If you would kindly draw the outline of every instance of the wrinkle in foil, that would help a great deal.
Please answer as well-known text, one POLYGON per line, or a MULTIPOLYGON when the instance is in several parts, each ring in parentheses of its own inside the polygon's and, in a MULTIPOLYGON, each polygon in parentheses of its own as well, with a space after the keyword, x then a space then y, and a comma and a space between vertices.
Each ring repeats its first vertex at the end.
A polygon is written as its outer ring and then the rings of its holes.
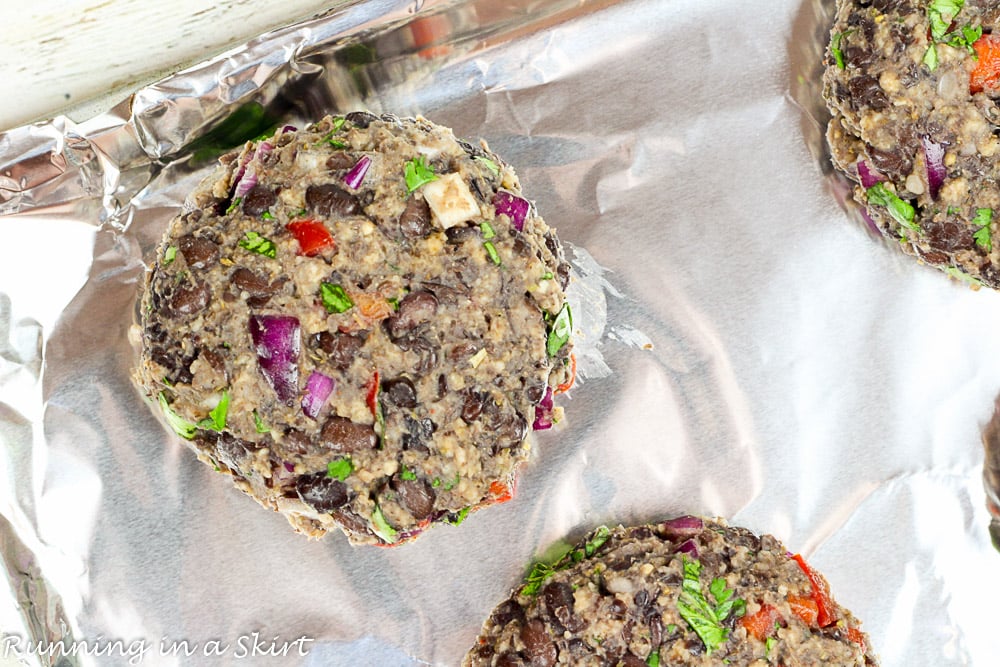
POLYGON ((998 294, 966 290, 876 241, 850 206, 844 182, 831 173, 823 137, 825 117, 818 78, 833 2, 780 0, 753 8, 727 0, 656 2, 652 0, 400 2, 371 0, 277 31, 141 90, 103 115, 79 123, 61 118, 0 134, 0 474, 0 542, 7 587, 0 587, 0 640, 63 641, 92 649, 64 659, 25 654, 25 665, 455 665, 494 605, 515 585, 530 563, 603 522, 637 523, 680 513, 712 514, 779 537, 829 577, 836 597, 862 619, 885 665, 994 664, 1000 645, 982 602, 1000 595, 987 525, 1000 488, 993 404, 1000 387, 1000 359, 988 352, 987 332, 1000 330, 998 294), (355 549, 336 536, 310 543, 236 491, 165 432, 131 382, 133 314, 145 267, 167 223, 220 152, 266 130, 360 108, 428 117, 467 137, 483 137, 518 170, 526 191, 567 244, 581 379, 565 400, 567 422, 537 436, 513 502, 475 513, 460 528, 438 527, 400 550, 355 549))

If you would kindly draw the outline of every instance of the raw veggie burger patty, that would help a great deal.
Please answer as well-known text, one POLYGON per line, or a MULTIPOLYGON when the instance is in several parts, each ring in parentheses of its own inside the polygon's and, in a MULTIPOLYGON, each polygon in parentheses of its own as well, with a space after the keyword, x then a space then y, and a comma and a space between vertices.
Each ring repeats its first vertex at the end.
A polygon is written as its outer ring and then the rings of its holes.
POLYGON ((899 239, 902 250, 973 284, 1000 288, 1000 245, 993 239, 1000 219, 1000 107, 1000 33, 991 33, 1000 23, 1000 4, 980 0, 934 0, 928 3, 903 0, 839 0, 827 60, 823 91, 833 116, 827 132, 835 166, 855 181, 854 196, 886 236, 899 239))
POLYGON ((493 612, 463 664, 467 667, 494 667, 571 665, 639 667, 663 665, 826 665, 877 665, 856 619, 831 599, 826 581, 798 556, 791 556, 777 539, 768 535, 758 537, 744 529, 694 517, 682 517, 654 525, 597 529, 554 564, 537 563, 521 586, 493 612))
POLYGON ((151 269, 141 309, 142 350, 138 381, 175 431, 190 442, 202 460, 233 476, 236 486, 267 507, 283 513, 297 531, 316 537, 338 526, 356 543, 399 544, 435 521, 458 522, 472 508, 510 498, 515 467, 526 458, 528 427, 551 424, 553 388, 568 382, 570 321, 564 293, 569 271, 555 235, 522 196, 516 174, 486 147, 457 141, 451 131, 426 121, 356 112, 299 130, 291 127, 224 157, 220 169, 192 194, 186 211, 171 223, 151 269))

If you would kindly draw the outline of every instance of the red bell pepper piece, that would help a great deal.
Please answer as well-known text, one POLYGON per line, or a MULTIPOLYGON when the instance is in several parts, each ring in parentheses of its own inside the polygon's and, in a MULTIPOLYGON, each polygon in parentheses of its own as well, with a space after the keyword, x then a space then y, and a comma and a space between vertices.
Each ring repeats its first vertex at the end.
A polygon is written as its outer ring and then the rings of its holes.
POLYGON ((835 607, 831 597, 828 585, 824 579, 816 574, 799 553, 792 557, 799 565, 808 578, 812 588, 812 597, 817 606, 817 622, 820 627, 826 627, 832 624, 837 620, 832 611, 835 607))
POLYGON ((985 34, 972 45, 977 55, 977 59, 973 61, 975 65, 970 74, 970 92, 974 94, 985 90, 990 93, 1000 92, 1000 34, 985 34))
POLYGON ((335 241, 325 226, 320 222, 313 220, 301 220, 292 222, 286 225, 286 229, 297 239, 300 248, 299 254, 306 256, 314 256, 324 251, 335 247, 335 241))
POLYGON ((763 642, 773 633, 776 623, 780 617, 777 611, 773 606, 766 604, 762 604, 760 609, 754 614, 743 616, 739 622, 748 634, 763 642))

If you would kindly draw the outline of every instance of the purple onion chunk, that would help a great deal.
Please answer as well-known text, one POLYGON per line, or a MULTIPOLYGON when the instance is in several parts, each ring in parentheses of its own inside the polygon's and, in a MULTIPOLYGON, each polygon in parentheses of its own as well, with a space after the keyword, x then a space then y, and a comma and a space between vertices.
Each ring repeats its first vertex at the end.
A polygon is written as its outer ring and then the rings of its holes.
POLYGON ((862 186, 866 189, 870 188, 879 183, 885 180, 883 176, 869 167, 867 163, 863 160, 859 160, 857 163, 857 170, 862 186))
POLYGON ((932 200, 936 200, 946 177, 947 171, 944 164, 945 150, 943 145, 933 141, 925 135, 922 139, 922 144, 926 167, 929 193, 932 200))
POLYGON ((365 155, 347 172, 343 178, 346 185, 353 189, 358 189, 361 185, 368 170, 371 164, 371 158, 365 155))
POLYGON ((499 190, 492 201, 497 214, 503 214, 507 215, 517 230, 522 231, 526 217, 530 208, 530 203, 525 199, 504 190, 499 190))
POLYGON ((250 332, 260 370, 280 401, 291 406, 298 391, 298 360, 301 348, 299 319, 291 316, 256 315, 249 318, 250 332))
POLYGON ((554 409, 553 392, 551 387, 547 387, 545 395, 535 408, 535 416, 533 426, 533 430, 546 430, 552 427, 553 423, 553 413, 554 409))
POLYGON ((699 551, 694 540, 688 539, 677 548, 677 552, 686 554, 695 559, 699 559, 699 551))
POLYGON ((704 530, 704 523, 701 518, 693 516, 682 516, 666 521, 662 525, 663 531, 668 538, 673 539, 686 539, 699 534, 704 530))
POLYGON ((282 127, 282 133, 290 131, 297 131, 298 128, 293 125, 287 124, 282 127))
POLYGON ((305 393, 301 402, 302 409, 305 415, 313 419, 317 417, 336 385, 335 380, 317 371, 313 371, 310 375, 306 383, 305 393))
POLYGON ((236 185, 234 192, 234 197, 239 198, 245 197, 256 185, 258 180, 255 171, 245 170, 245 173, 236 185))

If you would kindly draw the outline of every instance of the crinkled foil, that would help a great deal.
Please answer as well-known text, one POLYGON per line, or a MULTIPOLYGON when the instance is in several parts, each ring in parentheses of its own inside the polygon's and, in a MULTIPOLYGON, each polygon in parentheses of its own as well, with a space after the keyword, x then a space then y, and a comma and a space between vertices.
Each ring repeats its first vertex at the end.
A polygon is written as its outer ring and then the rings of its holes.
POLYGON ((844 212, 844 184, 830 173, 822 137, 825 116, 816 79, 832 1, 634 0, 405 2, 371 0, 275 33, 141 90, 106 114, 78 124, 63 117, 0 134, 0 435, 0 549, 7 586, 0 586, 0 662, 35 665, 456 665, 486 618, 536 557, 602 523, 650 521, 679 513, 714 515, 782 539, 828 576, 838 599, 861 618, 885 665, 996 665, 1000 645, 991 604, 1000 591, 983 484, 983 437, 1000 385, 1000 358, 991 337, 1000 327, 1000 294, 971 290, 903 257, 844 212), (132 385, 129 334, 145 264, 166 224, 221 150, 282 123, 296 123, 358 108, 426 116, 466 137, 482 137, 518 169, 526 191, 571 248, 581 373, 560 428, 537 434, 514 501, 475 513, 459 528, 441 526, 399 549, 353 548, 337 534, 315 543, 293 534, 281 516, 260 509, 168 435, 132 385), (33 650, 60 639, 77 655, 53 658, 33 650))

